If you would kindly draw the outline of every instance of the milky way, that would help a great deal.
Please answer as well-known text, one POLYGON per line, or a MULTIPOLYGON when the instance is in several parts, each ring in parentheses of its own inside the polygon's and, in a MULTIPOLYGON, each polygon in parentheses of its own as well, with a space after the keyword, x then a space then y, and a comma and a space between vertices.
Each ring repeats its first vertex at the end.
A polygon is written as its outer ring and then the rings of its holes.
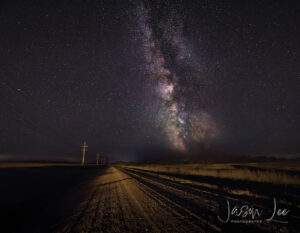
POLYGON ((142 45, 145 58, 145 66, 148 76, 160 99, 160 109, 158 113, 162 128, 170 143, 173 148, 182 151, 186 151, 192 146, 196 144, 205 146, 218 135, 216 123, 208 112, 202 109, 200 103, 189 98, 191 94, 197 96, 199 91, 194 84, 201 81, 201 76, 199 72, 199 58, 194 54, 191 46, 182 34, 182 26, 174 16, 177 13, 171 12, 169 16, 155 23, 151 22, 151 12, 142 4, 137 8, 137 12, 140 32, 141 30, 142 45))
POLYGON ((300 152, 299 115, 300 47, 299 4, 288 1, 215 1, 175 0, 69 1, 57 0, 40 2, 35 0, 17 1, 1 0, 0 25, 2 31, 0 53, 1 66, 0 75, 0 156, 21 156, 24 160, 35 154, 39 160, 48 159, 80 159, 80 145, 86 140, 88 144, 88 155, 94 156, 98 152, 108 153, 121 159, 140 160, 174 154, 194 155, 211 154, 296 153, 300 152))

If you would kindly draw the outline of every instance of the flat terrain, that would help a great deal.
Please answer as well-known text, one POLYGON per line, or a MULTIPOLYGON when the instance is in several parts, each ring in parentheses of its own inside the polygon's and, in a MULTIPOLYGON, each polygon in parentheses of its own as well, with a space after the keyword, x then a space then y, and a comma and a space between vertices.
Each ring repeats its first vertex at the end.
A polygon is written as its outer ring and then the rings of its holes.
POLYGON ((261 184, 250 181, 244 182, 227 179, 178 175, 127 167, 108 167, 104 168, 90 167, 68 167, 4 168, 0 169, 1 182, 5 180, 1 186, 1 223, 3 232, 137 232, 257 232, 299 232, 299 194, 299 186, 281 186, 274 184, 261 184), (291 212, 282 220, 287 220, 288 224, 264 221, 250 224, 240 223, 220 223, 218 216, 226 219, 226 201, 229 200, 232 206, 245 204, 257 208, 263 208, 266 216, 270 217, 273 209, 273 197, 277 198, 281 208, 287 208, 291 212))

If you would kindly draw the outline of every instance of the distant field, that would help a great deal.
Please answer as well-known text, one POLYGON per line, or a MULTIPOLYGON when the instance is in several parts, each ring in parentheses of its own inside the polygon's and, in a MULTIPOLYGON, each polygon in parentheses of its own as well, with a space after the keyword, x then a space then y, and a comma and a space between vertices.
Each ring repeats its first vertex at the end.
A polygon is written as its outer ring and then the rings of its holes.
POLYGON ((205 164, 201 163, 185 164, 172 164, 168 165, 164 164, 151 164, 129 165, 123 165, 127 168, 132 168, 141 169, 145 171, 157 172, 170 174, 185 175, 190 175, 210 177, 221 178, 225 178, 237 180, 245 180, 249 181, 271 183, 275 184, 292 185, 300 185, 300 162, 265 162, 261 163, 227 163, 205 164))
MULTIPOLYGON (((0 168, 10 168, 35 167, 72 167, 81 166, 81 163, 58 163, 36 162, 0 162, 0 168)), ((96 166, 96 164, 87 164, 84 166, 96 166)))
POLYGON ((62 167, 69 166, 78 166, 81 164, 77 163, 47 163, 29 162, 28 163, 26 162, 21 163, 15 162, 0 162, 0 168, 5 168, 22 167, 45 167, 62 166, 62 167))

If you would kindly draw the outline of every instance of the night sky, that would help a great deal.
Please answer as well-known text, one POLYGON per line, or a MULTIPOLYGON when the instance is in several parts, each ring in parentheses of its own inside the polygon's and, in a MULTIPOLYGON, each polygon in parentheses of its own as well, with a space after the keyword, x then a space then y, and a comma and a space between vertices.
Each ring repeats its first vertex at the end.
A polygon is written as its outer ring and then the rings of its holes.
POLYGON ((24 1, 1 1, 0 14, 1 42, 0 53, 0 159, 77 159, 82 142, 86 140, 89 146, 88 153, 100 152, 121 159, 142 159, 145 151, 171 151, 186 154, 195 153, 200 155, 211 152, 229 154, 300 153, 300 147, 300 84, 300 5, 295 1, 157 1, 39 1, 28 0, 24 1))

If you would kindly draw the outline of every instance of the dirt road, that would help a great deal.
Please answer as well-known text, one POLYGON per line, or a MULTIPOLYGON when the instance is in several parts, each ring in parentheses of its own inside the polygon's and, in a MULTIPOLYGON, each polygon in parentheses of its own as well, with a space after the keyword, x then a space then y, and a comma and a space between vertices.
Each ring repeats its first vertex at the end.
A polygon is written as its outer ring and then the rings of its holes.
POLYGON ((80 205, 73 216, 71 216, 63 223, 61 227, 57 229, 57 232, 162 232, 202 232, 203 230, 197 223, 198 216, 194 215, 184 207, 175 205, 168 206, 166 201, 170 202, 165 197, 139 182, 135 179, 127 174, 111 166, 105 173, 94 180, 91 186, 90 194, 80 205), (181 211, 185 211, 187 215, 183 215, 181 211))

